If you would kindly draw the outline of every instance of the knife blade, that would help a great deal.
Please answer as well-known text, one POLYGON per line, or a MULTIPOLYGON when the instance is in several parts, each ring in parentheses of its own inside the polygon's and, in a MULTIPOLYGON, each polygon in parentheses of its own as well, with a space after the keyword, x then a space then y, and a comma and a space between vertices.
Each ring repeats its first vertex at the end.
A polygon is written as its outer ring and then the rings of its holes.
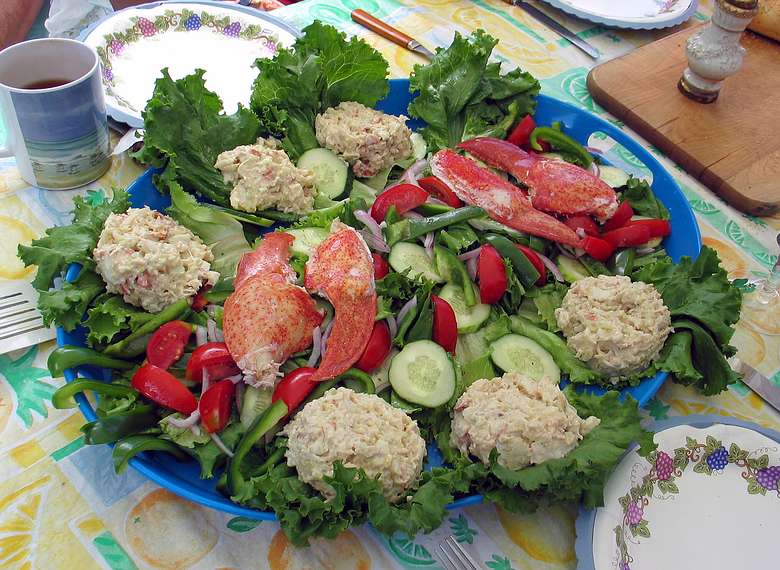
POLYGON ((742 381, 771 406, 780 412, 780 387, 777 386, 764 375, 751 366, 736 357, 733 357, 728 359, 733 369, 744 377, 742 381))
POLYGON ((598 59, 600 55, 599 51, 587 42, 543 12, 534 6, 522 0, 506 0, 515 6, 523 10, 532 17, 557 33, 575 46, 594 59, 598 59))
POLYGON ((351 16, 352 20, 394 43, 409 50, 419 54, 429 59, 433 58, 435 54, 415 39, 401 31, 373 16, 364 10, 360 9, 356 9, 351 12, 351 16))

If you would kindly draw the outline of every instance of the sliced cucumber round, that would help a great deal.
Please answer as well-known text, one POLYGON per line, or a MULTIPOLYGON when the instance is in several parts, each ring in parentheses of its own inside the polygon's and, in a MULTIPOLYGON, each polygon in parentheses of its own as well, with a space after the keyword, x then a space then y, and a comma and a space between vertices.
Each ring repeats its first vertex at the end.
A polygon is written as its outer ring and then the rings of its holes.
POLYGON ((445 281, 436 270, 433 260, 429 257, 426 251, 423 247, 416 244, 405 242, 399 242, 392 247, 388 259, 390 265, 397 273, 403 273, 409 269, 408 277, 414 278, 421 275, 427 279, 437 283, 445 281))
POLYGON ((556 262, 560 270, 565 281, 572 283, 580 279, 583 279, 591 276, 583 264, 576 260, 565 256, 566 255, 559 255, 556 262))
POLYGON ((556 383, 560 381, 560 370, 549 353, 536 342, 526 337, 515 334, 508 334, 491 343, 491 358, 496 365, 504 371, 521 373, 537 380, 547 377, 556 383))
POLYGON ((463 289, 456 285, 449 283, 442 288, 438 295, 450 304, 455 314, 458 331, 461 334, 476 332, 490 316, 490 305, 478 303, 470 307, 466 305, 463 289))
POLYGON ((297 167, 313 172, 318 195, 327 197, 334 200, 345 195, 351 190, 352 176, 348 163, 327 148, 315 148, 304 152, 298 160, 297 167))
POLYGON ((619 188, 625 186, 627 183, 629 178, 629 174, 617 167, 606 165, 599 165, 599 178, 612 188, 619 188))
POLYGON ((301 254, 310 257, 321 243, 326 239, 329 234, 328 230, 324 228, 314 227, 291 229, 285 231, 294 237, 294 241, 290 249, 293 254, 301 254))
POLYGON ((389 380, 393 389, 400 397, 409 402, 432 408, 442 405, 450 399, 454 394, 456 382, 456 376, 453 364, 445 350, 435 342, 427 340, 421 340, 408 343, 392 360, 389 372, 389 380))

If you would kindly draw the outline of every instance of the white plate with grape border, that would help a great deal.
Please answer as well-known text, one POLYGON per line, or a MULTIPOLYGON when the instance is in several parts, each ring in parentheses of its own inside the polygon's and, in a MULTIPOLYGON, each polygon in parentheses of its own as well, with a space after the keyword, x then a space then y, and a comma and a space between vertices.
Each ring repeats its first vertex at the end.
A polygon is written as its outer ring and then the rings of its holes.
POLYGON ((135 128, 143 127, 142 112, 153 92, 155 80, 161 76, 161 70, 167 67, 173 79, 182 78, 199 68, 205 70, 206 86, 221 97, 227 113, 234 113, 239 103, 247 106, 257 71, 252 65, 257 58, 273 57, 278 48, 291 45, 299 34, 294 28, 265 12, 234 4, 192 1, 169 1, 150 3, 118 11, 89 27, 78 38, 97 51, 101 64, 101 71, 108 115, 114 119, 135 128))
POLYGON ((600 24, 612 27, 632 29, 654 29, 670 27, 685 22, 695 14, 699 0, 542 0, 542 1, 571 15, 600 24))
POLYGON ((780 432, 726 416, 692 415, 656 422, 653 428, 658 449, 644 459, 633 448, 623 457, 604 488, 604 507, 581 512, 576 525, 578 570, 623 570, 768 568, 777 567, 777 531, 780 526, 780 432))

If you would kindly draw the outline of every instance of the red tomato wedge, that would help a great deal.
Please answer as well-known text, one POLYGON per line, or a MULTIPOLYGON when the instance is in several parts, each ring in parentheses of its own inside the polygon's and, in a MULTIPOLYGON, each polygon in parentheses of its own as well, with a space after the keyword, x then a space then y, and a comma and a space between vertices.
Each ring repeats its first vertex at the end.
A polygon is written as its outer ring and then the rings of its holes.
POLYGON ((166 408, 188 415, 197 409, 198 403, 194 396, 179 380, 166 370, 151 364, 145 364, 136 371, 131 381, 131 385, 143 395, 157 404, 166 408))
POLYGON ((240 370, 231 355, 225 343, 221 342, 209 342, 196 348, 186 366, 185 375, 186 379, 195 382, 202 382, 204 370, 208 373, 209 380, 214 381, 238 374, 240 370))
POLYGON ((372 260, 374 271, 374 279, 377 280, 384 278, 389 272, 389 266, 387 261, 380 255, 376 253, 372 253, 372 260))
POLYGON ((536 251, 529 247, 521 244, 515 244, 516 248, 522 252, 529 260, 538 272, 540 276, 535 285, 541 286, 545 284, 547 279, 547 269, 536 251))
POLYGON ((609 242, 597 237, 587 236, 582 242, 581 247, 585 252, 593 258, 599 261, 606 261, 611 256, 615 249, 615 247, 609 242))
POLYGON ((212 287, 212 285, 207 284, 202 286, 193 299, 191 306, 192 310, 197 311, 202 311, 209 303, 205 296, 212 287))
POLYGON ((626 224, 626 227, 644 227, 648 229, 651 238, 660 237, 665 237, 671 234, 671 227, 669 221, 660 219, 642 219, 630 221, 626 224))
POLYGON ((359 369, 368 373, 374 371, 382 364, 389 353, 391 348, 391 341, 389 328, 385 320, 375 322, 370 338, 363 353, 355 365, 359 369))
POLYGON ((600 232, 598 226, 590 216, 584 215, 578 215, 567 218, 564 222, 567 226, 576 231, 579 229, 583 230, 586 235, 598 237, 600 232))
POLYGON ((628 201, 623 201, 618 207, 613 215, 606 222, 603 227, 604 232, 613 230, 624 226, 631 218, 634 214, 632 207, 628 201))
POLYGON ((398 214, 402 214, 423 204, 428 199, 428 193, 419 186, 411 184, 399 184, 388 189, 381 193, 375 201, 371 209, 371 216, 379 223, 383 222, 389 209, 394 206, 398 214))
POLYGON ((302 367, 294 370, 284 376, 284 377, 275 388, 272 397, 272 403, 281 399, 287 406, 290 413, 300 406, 300 405, 319 383, 311 380, 317 369, 310 367, 302 367))
POLYGON ((605 233, 602 236, 603 240, 608 241, 614 248, 639 246, 648 242, 651 238, 650 230, 646 226, 638 225, 637 226, 630 225, 621 227, 605 233))
POLYGON ((191 325, 179 320, 175 320, 164 324, 153 333, 147 345, 146 353, 148 362, 153 365, 165 369, 169 368, 173 363, 180 359, 192 332, 191 325))
POLYGON ((431 295, 431 300, 433 304, 434 313, 433 324, 433 340, 451 354, 454 354, 456 348, 458 336, 456 317, 454 311, 448 302, 441 298, 435 295, 431 295))
POLYGON ((513 129, 507 138, 507 141, 518 146, 519 146, 529 143, 530 137, 531 134, 536 127, 536 123, 531 115, 526 115, 513 129))
POLYGON ((477 273, 478 278, 481 302, 485 304, 494 304, 498 302, 506 291, 508 285, 505 266, 502 257, 493 246, 486 244, 481 247, 478 258, 477 273))
POLYGON ((442 201, 449 206, 456 208, 462 207, 463 203, 445 183, 435 176, 430 176, 419 179, 417 182, 428 194, 442 201))
POLYGON ((232 403, 235 391, 235 386, 232 381, 226 379, 218 382, 207 389, 200 399, 198 407, 201 418, 201 422, 205 429, 209 433, 216 433, 221 431, 229 421, 232 403))

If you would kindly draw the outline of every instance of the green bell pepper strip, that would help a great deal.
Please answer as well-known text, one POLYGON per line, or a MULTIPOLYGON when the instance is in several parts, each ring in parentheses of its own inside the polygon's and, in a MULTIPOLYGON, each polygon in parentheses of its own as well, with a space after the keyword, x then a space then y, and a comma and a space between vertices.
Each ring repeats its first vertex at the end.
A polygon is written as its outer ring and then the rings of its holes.
POLYGON ((204 294, 205 299, 210 303, 215 304, 224 302, 234 291, 233 284, 233 277, 225 279, 220 278, 212 289, 211 289, 204 294))
POLYGON ((177 301, 169 305, 144 324, 123 339, 110 345, 104 349, 104 353, 113 356, 135 357, 143 353, 146 347, 146 343, 141 344, 135 341, 154 332, 161 326, 170 321, 178 319, 183 319, 190 309, 190 300, 185 298, 177 301))
POLYGON ((118 441, 114 447, 112 454, 112 460, 116 474, 121 474, 126 468, 131 458, 141 452, 148 451, 165 451, 170 453, 175 456, 178 461, 186 461, 190 456, 173 442, 153 436, 145 435, 130 436, 118 441))
POLYGON ((603 275, 611 276, 613 273, 605 264, 588 256, 584 255, 579 258, 580 262, 591 276, 596 277, 603 275))
POLYGON ((634 248, 627 248, 618 251, 614 254, 609 261, 608 266, 615 275, 629 275, 633 269, 636 254, 634 248))
POLYGON ((375 394, 375 385, 373 380, 370 375, 356 368, 351 368, 334 379, 321 382, 309 395, 300 407, 304 407, 306 404, 323 396, 325 392, 341 383, 356 392, 360 393, 375 394))
MULTIPOLYGON (((207 207, 223 212, 238 220, 254 225, 264 227, 270 227, 275 223, 275 219, 270 219, 270 216, 260 216, 213 204, 201 204, 207 207)), ((283 220, 286 221, 293 221, 298 218, 296 217, 291 220, 283 220)))
POLYGON ((415 321, 408 330, 404 337, 404 342, 408 343, 421 340, 431 340, 433 333, 433 318, 434 312, 430 295, 427 295, 422 304, 418 304, 415 321))
POLYGON ((63 376, 65 370, 71 368, 86 364, 98 366, 106 368, 126 370, 133 368, 134 363, 112 358, 92 349, 69 345, 65 345, 55 349, 49 356, 47 361, 47 365, 52 377, 58 377, 63 376))
POLYGON ((72 399, 75 394, 89 390, 99 394, 118 398, 133 397, 137 398, 139 393, 134 389, 128 386, 100 381, 91 379, 79 378, 60 387, 52 396, 52 404, 57 409, 65 409, 75 407, 75 401, 72 399))
POLYGON ((294 222, 300 219, 302 217, 300 215, 292 213, 278 211, 276 210, 261 210, 255 215, 272 220, 284 222, 294 222))
POLYGON ((534 285, 541 275, 539 273, 525 254, 515 247, 515 244, 506 237, 494 234, 487 234, 484 238, 485 242, 493 246, 501 256, 508 259, 511 263, 515 273, 523 286, 528 287, 534 285))
POLYGON ((230 459, 227 469, 227 487, 232 497, 242 497, 245 493, 247 483, 241 470, 241 464, 256 443, 289 413, 287 405, 280 399, 273 403, 255 419, 239 442, 234 451, 234 456, 230 459))
POLYGON ((543 150, 537 139, 541 139, 550 144, 556 150, 569 155, 583 168, 588 168, 593 161, 593 158, 587 150, 579 143, 564 133, 552 127, 538 127, 531 133, 529 141, 532 148, 537 151, 543 150))
POLYGON ((472 206, 467 206, 418 220, 411 220, 407 219, 391 224, 385 231, 385 235, 389 246, 391 246, 400 241, 415 239, 424 235, 450 225, 485 215, 484 210, 478 207, 472 206))
POLYGON ((153 406, 143 404, 128 412, 104 417, 88 423, 82 426, 81 430, 84 434, 85 443, 90 445, 108 443, 112 443, 129 436, 138 434, 157 425, 159 418, 153 406))
POLYGON ((415 211, 425 216, 432 216, 448 212, 455 209, 449 206, 442 204, 425 203, 415 208, 415 211))
POLYGON ((464 291, 464 299, 466 307, 471 307, 477 304, 477 299, 476 292, 465 265, 455 254, 445 247, 434 246, 434 263, 438 274, 447 281, 459 286, 464 291))

